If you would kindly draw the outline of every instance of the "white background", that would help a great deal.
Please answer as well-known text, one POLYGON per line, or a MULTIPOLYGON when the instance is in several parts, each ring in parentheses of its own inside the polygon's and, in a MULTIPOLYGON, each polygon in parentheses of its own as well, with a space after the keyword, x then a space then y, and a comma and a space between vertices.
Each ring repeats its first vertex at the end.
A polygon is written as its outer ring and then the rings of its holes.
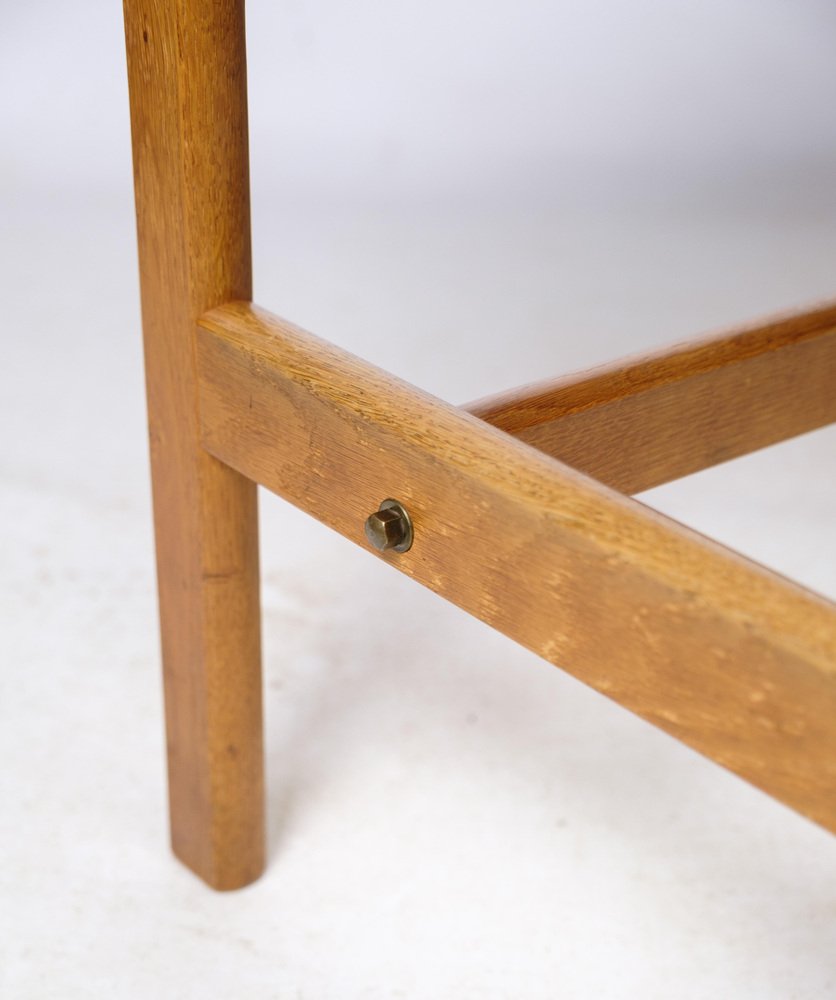
MULTIPOLYGON (((115 2, 3 2, 0 23, 0 338, 0 993, 3 997, 398 998, 823 998, 836 996, 836 840, 424 591, 272 497, 262 498, 270 867, 259 883, 234 895, 211 894, 167 853, 164 766, 121 10, 115 2)), ((248 8, 256 297, 264 305, 454 402, 834 295, 836 248, 836 12, 827 0, 703 2, 361 2, 252 0, 248 8)), ((836 596, 836 435, 829 429, 654 492, 647 501, 819 590, 836 596)))

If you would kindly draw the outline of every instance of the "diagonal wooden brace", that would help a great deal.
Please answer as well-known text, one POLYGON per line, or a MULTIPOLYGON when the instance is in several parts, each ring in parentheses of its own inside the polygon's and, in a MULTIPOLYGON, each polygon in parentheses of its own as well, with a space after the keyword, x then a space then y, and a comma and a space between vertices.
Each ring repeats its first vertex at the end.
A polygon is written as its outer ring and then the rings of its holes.
MULTIPOLYGON (((234 302, 207 312, 198 323, 197 348, 200 434, 204 447, 222 462, 288 500, 368 549, 363 523, 385 497, 398 499, 413 517, 414 543, 408 552, 383 554, 393 566, 810 818, 836 832, 836 606, 468 413, 446 404, 248 303, 234 302)), ((767 353, 814 343, 833 373, 833 312, 772 348, 753 349, 716 369, 737 366, 737 386, 746 387, 755 368, 745 369, 767 353)), ((799 422, 786 418, 787 435, 833 419, 833 401, 826 391, 814 418, 799 422)), ((679 382, 684 400, 694 385, 683 371, 679 379, 661 378, 658 385, 679 382)), ((611 476, 625 490, 659 477, 657 472, 630 482, 611 476)), ((727 388, 726 412, 731 414, 734 392, 727 388)))

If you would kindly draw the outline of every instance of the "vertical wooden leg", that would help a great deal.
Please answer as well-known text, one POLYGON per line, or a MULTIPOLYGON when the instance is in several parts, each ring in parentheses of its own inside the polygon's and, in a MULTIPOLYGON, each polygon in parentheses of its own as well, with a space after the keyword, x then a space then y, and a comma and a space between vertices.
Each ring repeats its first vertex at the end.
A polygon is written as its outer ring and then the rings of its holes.
POLYGON ((125 9, 154 504, 167 729, 171 831, 174 853, 215 889, 233 889, 259 876, 264 866, 264 812, 257 517, 255 485, 202 451, 199 440, 194 343, 197 316, 222 301, 251 298, 246 86, 243 0, 125 0, 125 9))

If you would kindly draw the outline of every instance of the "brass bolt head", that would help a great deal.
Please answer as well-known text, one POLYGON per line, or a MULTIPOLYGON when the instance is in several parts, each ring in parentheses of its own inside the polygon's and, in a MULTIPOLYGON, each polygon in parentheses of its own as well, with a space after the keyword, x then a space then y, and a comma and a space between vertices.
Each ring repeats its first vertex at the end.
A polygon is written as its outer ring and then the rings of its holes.
POLYGON ((370 515, 365 522, 365 533, 370 543, 379 551, 393 550, 397 552, 405 552, 411 547, 413 539, 412 525, 408 512, 398 501, 389 499, 381 503, 378 511, 370 515))

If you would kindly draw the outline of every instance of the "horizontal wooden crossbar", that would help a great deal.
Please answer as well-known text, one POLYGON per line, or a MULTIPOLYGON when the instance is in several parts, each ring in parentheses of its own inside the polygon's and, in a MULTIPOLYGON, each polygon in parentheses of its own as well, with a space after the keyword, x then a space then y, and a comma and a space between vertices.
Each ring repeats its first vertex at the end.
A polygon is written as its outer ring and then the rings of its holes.
POLYGON ((558 378, 481 400, 467 407, 470 412, 560 460, 630 495, 836 421, 836 305, 830 305, 618 362, 575 375, 558 378))
POLYGON ((204 315, 197 335, 201 437, 208 452, 365 547, 364 521, 385 497, 397 498, 411 512, 416 538, 409 552, 382 555, 395 567, 804 814, 836 831, 836 613, 834 605, 472 416, 429 395, 247 303, 233 303, 204 315))

